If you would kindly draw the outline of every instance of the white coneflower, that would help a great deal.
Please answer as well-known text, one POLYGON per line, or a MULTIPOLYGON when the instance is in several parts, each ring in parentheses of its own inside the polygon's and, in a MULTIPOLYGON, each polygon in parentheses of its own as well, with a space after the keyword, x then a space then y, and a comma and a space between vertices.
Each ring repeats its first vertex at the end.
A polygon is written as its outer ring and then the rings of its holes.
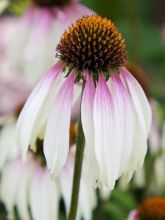
POLYGON ((30 92, 30 90, 23 78, 14 75, 12 76, 6 75, 1 73, 0 76, 0 119, 0 124, 4 123, 5 121, 14 116, 20 106, 24 103, 30 92))
POLYGON ((30 144, 32 146, 41 131, 44 133, 44 152, 48 167, 51 171, 57 175, 65 164, 69 150, 69 129, 72 110, 73 92, 76 84, 79 83, 80 89, 82 84, 81 118, 86 145, 85 152, 85 157, 89 171, 94 181, 105 188, 113 189, 116 181, 123 173, 129 180, 136 169, 142 166, 147 149, 147 140, 150 128, 151 120, 151 112, 149 104, 145 95, 141 87, 137 81, 125 67, 125 63, 127 60, 127 54, 124 40, 115 25, 108 19, 97 16, 88 16, 80 19, 71 26, 63 35, 57 48, 59 60, 50 71, 47 75, 44 76, 35 88, 28 100, 18 120, 17 129, 17 142, 25 158, 30 144))
MULTIPOLYGON (((61 173, 60 178, 53 182, 50 178, 48 169, 44 166, 41 154, 35 154, 29 153, 27 162, 23 163, 20 156, 16 156, 9 161, 2 171, 1 179, 0 192, 0 198, 6 206, 9 218, 14 218, 14 207, 16 207, 19 215, 23 220, 30 220, 30 213, 31 211, 32 218, 35 220, 57 220, 59 215, 59 207, 60 199, 63 198, 67 213, 70 201, 72 181, 73 171, 74 165, 73 167, 74 160, 70 159, 67 162, 61 173), (30 206, 30 212, 29 211, 30 206)), ((78 209, 79 214, 77 219, 81 219, 83 217, 84 220, 88 220, 92 219, 92 211, 96 204, 96 196, 95 192, 92 187, 88 185, 83 177, 81 181, 80 199, 80 203, 78 209)))
POLYGON ((32 2, 22 17, 18 19, 18 23, 15 27, 16 30, 12 40, 8 47, 7 52, 7 56, 6 58, 9 64, 11 71, 16 71, 20 73, 24 73, 31 84, 33 85, 45 71, 53 65, 54 59, 54 49, 53 45, 57 45, 59 41, 61 35, 68 26, 69 25, 78 18, 84 15, 88 15, 92 13, 89 9, 79 3, 75 0, 50 0, 46 1, 42 0, 32 0, 32 2))
MULTIPOLYGON (((14 208, 16 208, 21 219, 26 220, 31 220, 30 212, 33 220, 58 220, 60 211, 59 206, 62 197, 64 202, 66 213, 68 213, 68 207, 70 202, 72 181, 73 175, 75 152, 75 147, 74 147, 76 135, 76 128, 74 124, 71 124, 70 129, 70 150, 65 167, 61 171, 60 175, 55 181, 51 180, 48 169, 47 170, 45 159, 43 153, 43 143, 41 140, 37 139, 35 152, 29 151, 28 154, 27 161, 23 164, 21 157, 18 153, 12 155, 1 169, 0 192, 0 198, 2 202, 6 205, 8 215, 12 220, 14 217, 14 208)), ((82 177, 81 182, 80 199, 80 203, 78 209, 78 219, 88 220, 92 219, 92 211, 96 205, 96 194, 93 188, 88 183, 84 177, 82 177)), ((2 142, 0 136, 0 149, 10 148, 15 146, 13 139, 14 133, 13 124, 9 129, 5 125, 6 134, 3 138, 4 142, 2 142)))

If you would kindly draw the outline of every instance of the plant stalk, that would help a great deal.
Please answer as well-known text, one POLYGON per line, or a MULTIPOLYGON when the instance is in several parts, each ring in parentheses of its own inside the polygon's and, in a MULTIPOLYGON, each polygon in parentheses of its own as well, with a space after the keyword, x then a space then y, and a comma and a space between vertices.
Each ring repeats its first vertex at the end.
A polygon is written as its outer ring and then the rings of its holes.
POLYGON ((83 161, 84 149, 85 143, 85 139, 83 131, 81 119, 81 114, 79 119, 78 126, 78 131, 76 145, 76 154, 74 168, 73 184, 72 191, 71 201, 69 213, 68 218, 68 220, 74 220, 76 219, 78 204, 79 195, 80 185, 81 174, 83 161))

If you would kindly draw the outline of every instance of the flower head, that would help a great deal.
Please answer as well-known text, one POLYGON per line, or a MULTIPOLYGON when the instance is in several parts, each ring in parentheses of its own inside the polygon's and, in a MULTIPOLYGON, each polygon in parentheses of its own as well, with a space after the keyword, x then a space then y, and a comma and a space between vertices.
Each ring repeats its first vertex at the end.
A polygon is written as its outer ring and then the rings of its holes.
POLYGON ((152 198, 145 200, 141 206, 140 207, 138 211, 139 220, 164 220, 165 218, 165 198, 153 197, 155 198, 152 198))
POLYGON ((164 220, 165 218, 165 198, 159 197, 154 197, 147 199, 140 205, 139 209, 131 211, 131 212, 128 219, 131 220, 164 220))
POLYGON ((65 32, 57 48, 59 60, 50 71, 50 72, 43 77, 34 90, 28 100, 19 118, 17 126, 17 137, 18 145, 22 150, 23 156, 25 159, 29 144, 31 147, 41 131, 44 131, 44 152, 48 167, 52 173, 58 174, 61 169, 65 165, 69 149, 69 132, 71 116, 76 102, 82 95, 80 107, 82 124, 85 137, 85 155, 84 159, 93 183, 112 190, 116 181, 122 174, 129 180, 132 176, 135 170, 142 166, 147 149, 147 140, 150 128, 151 120, 151 110, 147 99, 140 85, 127 69, 124 66, 127 59, 125 44, 119 32, 112 22, 101 17, 95 16, 88 16, 80 19, 65 32))
MULTIPOLYGON (((73 173, 75 153, 75 147, 70 145, 70 149, 66 164, 64 168, 63 168, 57 181, 52 181, 50 177, 48 169, 47 169, 43 152, 43 141, 38 139, 36 145, 35 152, 29 151, 28 153, 27 160, 24 164, 19 154, 14 155, 6 162, 1 171, 0 190, 0 196, 1 200, 6 206, 7 211, 9 216, 15 220, 14 213, 15 206, 21 219, 31 219, 31 217, 35 220, 47 220, 58 219, 59 214, 60 210, 59 209, 60 199, 63 198, 65 207, 67 213, 69 206, 71 193, 73 173)), ((81 179, 80 202, 78 212, 78 218, 76 219, 81 219, 82 217, 87 220, 92 218, 92 211, 96 205, 96 195, 94 190, 87 182, 84 178, 81 179)), ((10 129, 6 127, 6 135, 4 138, 6 139, 6 143, 2 142, 0 136, 0 147, 4 149, 3 145, 9 148, 9 147, 14 145, 13 141, 10 142, 7 140, 11 140, 14 134, 13 123, 10 129)), ((74 144, 75 128, 72 123, 70 131, 70 138, 74 144)))
POLYGON ((58 57, 67 63, 68 66, 72 66, 78 68, 76 69, 81 70, 88 69, 94 73, 100 71, 107 71, 110 69, 117 68, 120 66, 124 66, 127 59, 127 54, 126 50, 125 41, 120 33, 111 20, 110 20, 96 16, 88 16, 90 17, 85 17, 78 20, 64 33, 57 47, 57 51, 59 52, 58 57))
POLYGON ((13 70, 23 73, 31 85, 34 85, 39 78, 54 62, 54 49, 59 41, 61 35, 68 26, 78 18, 84 15, 88 15, 94 13, 75 0, 33 0, 32 2, 25 12, 22 17, 19 18, 15 27, 15 33, 11 36, 13 36, 6 49, 6 58, 8 62, 9 69, 13 72, 13 70), (19 33, 19 40, 18 37, 18 31, 19 33), (35 65, 35 68, 32 67, 35 65))

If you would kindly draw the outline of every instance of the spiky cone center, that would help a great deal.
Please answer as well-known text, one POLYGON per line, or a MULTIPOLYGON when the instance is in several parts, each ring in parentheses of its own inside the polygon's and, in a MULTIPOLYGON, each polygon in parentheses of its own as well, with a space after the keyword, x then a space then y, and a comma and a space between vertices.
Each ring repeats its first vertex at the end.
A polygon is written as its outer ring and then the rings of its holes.
POLYGON ((34 3, 40 7, 49 7, 47 8, 51 7, 55 7, 56 6, 61 7, 69 3, 71 1, 69 0, 33 0, 34 3))
POLYGON ((111 69, 117 68, 125 65, 127 58, 127 54, 125 42, 121 34, 115 26, 112 21, 98 16, 93 15, 91 16, 84 17, 78 20, 65 32, 61 38, 60 42, 57 47, 57 57, 66 62, 68 66, 77 68, 79 72, 80 71, 85 70, 89 70, 97 75, 98 72, 107 72, 111 69))
POLYGON ((143 202, 142 206, 140 207, 138 211, 139 215, 139 220, 165 220, 165 198, 161 198, 157 197, 159 198, 151 198, 143 202))

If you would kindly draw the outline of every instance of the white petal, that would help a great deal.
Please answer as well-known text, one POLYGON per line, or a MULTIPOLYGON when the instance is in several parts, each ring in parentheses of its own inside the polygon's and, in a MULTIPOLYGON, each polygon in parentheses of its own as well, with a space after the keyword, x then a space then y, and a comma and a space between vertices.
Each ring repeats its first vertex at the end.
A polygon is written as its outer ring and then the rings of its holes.
POLYGON ((24 15, 20 20, 20 22, 17 27, 14 35, 13 36, 12 40, 9 45, 7 52, 7 61, 8 61, 11 68, 13 71, 13 69, 20 70, 22 69, 24 53, 24 49, 28 39, 30 33, 31 25, 33 22, 33 16, 34 14, 33 7, 29 7, 29 8, 24 15), (19 32, 19 36, 18 38, 18 34, 19 32))
MULTIPOLYGON (((84 220, 88 220, 92 219, 92 210, 95 208, 96 204, 96 196, 95 191, 88 181, 85 180, 83 173, 82 174, 80 185, 79 201, 77 217, 76 219, 79 220, 83 217, 84 220)), ((67 214, 69 210, 71 196, 72 188, 73 173, 74 167, 74 156, 71 151, 75 149, 73 147, 69 153, 69 154, 67 162, 64 167, 61 173, 60 180, 60 184, 62 196, 63 197, 66 209, 67 214)))
POLYGON ((165 156, 164 154, 162 155, 157 158, 156 159, 154 166, 154 172, 156 187, 160 189, 164 189, 165 183, 164 173, 165 161, 165 156))
POLYGON ((73 71, 68 78, 65 81, 63 85, 59 91, 55 100, 55 102, 49 117, 45 135, 44 142, 44 153, 47 161, 48 167, 51 170, 52 174, 53 172, 56 176, 64 165, 67 159, 69 147, 69 131, 71 115, 71 111, 73 95, 73 91, 75 75, 73 71))
POLYGON ((84 159, 85 161, 84 162, 86 166, 88 171, 87 173, 88 177, 87 175, 88 180, 89 179, 89 177, 95 186, 96 181, 98 178, 98 166, 97 161, 95 156, 94 143, 94 130, 93 113, 94 103, 95 91, 95 87, 94 82, 91 76, 87 72, 87 77, 83 93, 81 107, 81 116, 83 129, 85 137, 86 147, 85 145, 84 159))
POLYGON ((29 189, 31 178, 32 174, 33 176, 33 171, 34 167, 32 161, 29 159, 27 163, 25 164, 22 163, 22 172, 20 173, 19 180, 19 187, 16 199, 16 203, 17 209, 21 218, 22 219, 26 220, 30 220, 29 207, 29 189))
POLYGON ((0 196, 2 201, 3 201, 6 206, 8 213, 12 213, 15 205, 16 204, 16 200, 18 193, 19 187, 20 175, 22 172, 21 159, 19 158, 17 158, 14 160, 6 166, 2 173, 1 179, 0 192, 0 196))
POLYGON ((92 218, 92 212, 95 207, 96 207, 97 201, 96 197, 96 193, 94 189, 90 184, 90 182, 86 181, 86 180, 82 175, 81 180, 80 188, 79 203, 79 211, 84 220, 91 220, 92 218))
POLYGON ((35 55, 39 52, 35 49, 36 47, 40 49, 40 47, 44 41, 45 38, 47 34, 47 32, 49 32, 52 27, 53 17, 51 13, 47 10, 39 10, 35 12, 35 19, 32 24, 34 24, 33 25, 30 38, 27 45, 25 53, 27 61, 30 59, 34 59, 35 55))
POLYGON ((151 113, 151 109, 148 101, 145 94, 140 85, 134 77, 129 73, 127 69, 123 68, 122 76, 123 80, 124 80, 133 102, 136 112, 137 115, 138 113, 138 117, 140 121, 142 128, 146 134, 146 137, 148 137, 151 126, 151 121, 152 116, 151 113))
POLYGON ((33 178, 31 186, 30 195, 30 205, 33 219, 36 220, 47 220, 58 219, 58 211, 59 197, 59 193, 58 188, 55 182, 51 180, 48 171, 38 166, 37 168, 36 166, 36 172, 33 178))
POLYGON ((18 147, 22 150, 23 158, 25 159, 28 148, 31 141, 34 141, 34 137, 38 134, 42 127, 44 122, 45 122, 45 115, 47 115, 48 114, 47 109, 47 100, 49 100, 49 95, 51 91, 53 82, 63 68, 63 66, 61 63, 57 63, 51 70, 48 75, 44 76, 44 77, 38 84, 33 91, 31 95, 27 101, 20 115, 18 120, 16 129, 17 141, 18 147))
POLYGON ((139 119, 135 113, 134 118, 134 123, 133 121, 134 127, 134 139, 133 144, 130 161, 129 160, 128 166, 125 173, 125 180, 128 181, 131 179, 134 172, 136 170, 142 167, 143 163, 144 163, 144 159, 147 152, 147 139, 141 127, 141 122, 140 124, 139 119))
POLYGON ((125 180, 129 181, 133 174, 135 170, 136 170, 142 167, 147 150, 147 139, 151 122, 151 113, 149 104, 145 96, 145 95, 140 86, 134 78, 128 72, 128 71, 123 70, 125 71, 121 74, 120 74, 122 79, 125 84, 125 85, 129 92, 132 104, 132 107, 131 107, 133 115, 133 137, 134 135, 132 151, 130 160, 125 176, 125 180))
POLYGON ((131 152, 132 152, 133 140, 133 118, 131 102, 129 95, 126 90, 118 74, 113 74, 112 76, 111 85, 112 97, 114 101, 115 107, 114 123, 114 128, 116 132, 115 133, 113 138, 117 141, 116 144, 117 149, 116 153, 118 156, 118 160, 116 160, 117 166, 119 170, 119 177, 127 167, 130 160, 131 152))
POLYGON ((98 160, 100 172, 100 181, 102 182, 103 186, 103 187, 107 187, 112 190, 115 184, 116 176, 118 171, 114 169, 114 165, 116 160, 115 156, 116 156, 114 143, 113 136, 113 124, 114 106, 112 98, 103 75, 100 74, 98 83, 96 89, 95 99, 94 104, 94 117, 95 139, 95 151, 97 160, 98 160))
POLYGON ((137 187, 141 188, 145 187, 146 182, 145 179, 145 171, 143 167, 139 169, 135 172, 134 178, 134 182, 137 187))
POLYGON ((0 169, 2 169, 2 168, 6 162, 13 154, 15 149, 14 150, 15 144, 14 132, 15 130, 15 123, 10 123, 12 124, 8 124, 3 127, 0 134, 0 152, 1 150, 0 157, 0 169))

